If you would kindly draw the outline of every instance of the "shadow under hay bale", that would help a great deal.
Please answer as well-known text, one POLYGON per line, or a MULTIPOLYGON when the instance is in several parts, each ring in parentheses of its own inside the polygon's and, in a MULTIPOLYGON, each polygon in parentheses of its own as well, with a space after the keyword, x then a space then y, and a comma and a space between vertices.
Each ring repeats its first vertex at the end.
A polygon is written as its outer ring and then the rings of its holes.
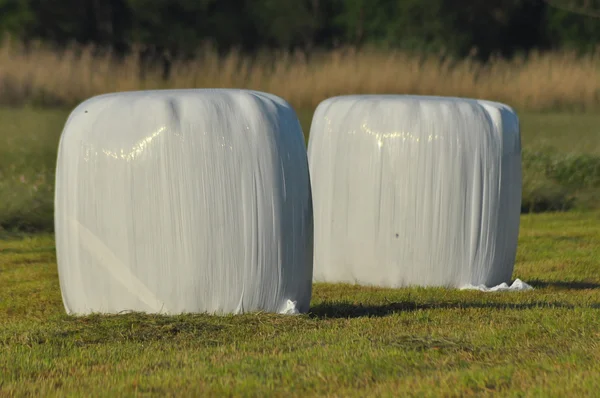
POLYGON ((591 290, 600 289, 600 284, 596 283, 589 282, 575 281, 550 281, 536 280, 532 280, 527 282, 532 286, 536 288, 547 288, 561 290, 591 290))
POLYGON ((317 318, 348 318, 371 317, 385 317, 396 313, 427 310, 435 310, 440 309, 444 310, 459 309, 485 309, 508 310, 524 310, 550 308, 559 308, 572 309, 576 308, 573 304, 558 302, 538 301, 527 303, 476 302, 444 303, 418 303, 410 301, 379 305, 369 305, 327 302, 312 306, 309 312, 309 316, 317 318))

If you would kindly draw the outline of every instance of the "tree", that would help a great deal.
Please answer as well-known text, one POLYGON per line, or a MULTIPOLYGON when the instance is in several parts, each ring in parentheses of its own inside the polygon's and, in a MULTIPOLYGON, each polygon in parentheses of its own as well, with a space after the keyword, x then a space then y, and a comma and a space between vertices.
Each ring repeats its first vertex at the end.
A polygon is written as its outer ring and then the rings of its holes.
POLYGON ((595 1, 591 0, 575 1, 544 0, 545 3, 554 8, 571 13, 594 18, 600 18, 600 9, 595 1))
POLYGON ((543 23, 544 28, 549 41, 554 48, 571 48, 580 51, 594 51, 599 43, 600 35, 600 0, 553 0, 544 2, 548 5, 543 23))
POLYGON ((26 35, 34 22, 35 22, 35 15, 27 0, 0 0, 0 34, 5 33, 9 33, 18 37, 22 37, 26 35))

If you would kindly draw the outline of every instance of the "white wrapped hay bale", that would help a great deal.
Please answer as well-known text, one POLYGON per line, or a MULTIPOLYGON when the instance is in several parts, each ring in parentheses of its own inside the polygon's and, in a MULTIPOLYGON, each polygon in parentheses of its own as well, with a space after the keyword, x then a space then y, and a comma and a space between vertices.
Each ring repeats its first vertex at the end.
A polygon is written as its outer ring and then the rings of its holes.
POLYGON ((60 140, 56 179, 55 216, 57 256, 61 290, 66 311, 71 314, 112 313, 131 311, 172 314, 189 312, 238 313, 261 310, 271 312, 307 312, 311 296, 312 274, 312 203, 305 144, 301 128, 294 111, 284 100, 268 94, 242 90, 169 90, 120 93, 95 97, 79 105, 69 117, 60 140))
POLYGON ((308 153, 314 205, 315 233, 314 280, 320 282, 339 282, 394 287, 413 285, 459 287, 466 285, 495 285, 510 280, 515 260, 519 223, 521 192, 520 130, 518 118, 509 106, 493 102, 454 98, 410 96, 365 96, 334 97, 322 102, 317 109, 311 127, 308 153))

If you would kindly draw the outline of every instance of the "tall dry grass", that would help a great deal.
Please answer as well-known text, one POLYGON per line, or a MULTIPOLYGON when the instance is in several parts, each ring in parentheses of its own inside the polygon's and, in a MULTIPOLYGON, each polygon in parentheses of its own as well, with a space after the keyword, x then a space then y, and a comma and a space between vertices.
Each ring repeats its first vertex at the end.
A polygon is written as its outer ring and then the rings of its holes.
POLYGON ((503 101, 517 108, 534 110, 563 108, 587 110, 600 108, 600 53, 580 57, 568 52, 538 53, 511 60, 495 59, 484 65, 471 59, 459 60, 445 59, 435 56, 418 56, 400 52, 356 51, 349 49, 317 54, 307 58, 304 54, 276 53, 259 55, 251 58, 234 51, 225 56, 220 56, 210 48, 201 49, 195 58, 187 61, 174 60, 169 78, 162 80, 162 70, 157 67, 145 68, 145 73, 141 75, 142 63, 138 56, 132 55, 120 60, 111 53, 97 55, 93 47, 71 47, 60 52, 39 44, 26 48, 18 43, 7 41, 0 45, 0 103, 14 105, 33 103, 40 105, 73 105, 93 95, 109 92, 161 88, 217 88, 226 87, 249 88, 270 92, 281 96, 297 107, 313 107, 329 96, 357 93, 402 93, 475 97, 503 101))

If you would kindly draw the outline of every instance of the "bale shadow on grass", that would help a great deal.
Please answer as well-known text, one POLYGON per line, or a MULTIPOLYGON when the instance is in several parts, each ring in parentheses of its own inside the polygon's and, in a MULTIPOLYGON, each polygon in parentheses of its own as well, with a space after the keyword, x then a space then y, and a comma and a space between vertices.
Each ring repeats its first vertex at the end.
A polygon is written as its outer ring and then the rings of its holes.
POLYGON ((555 281, 531 280, 527 283, 536 288, 549 288, 569 290, 583 290, 600 289, 600 284, 591 282, 571 281, 572 282, 555 281))
POLYGON ((405 301, 379 305, 368 305, 344 303, 327 302, 316 305, 310 308, 309 316, 315 318, 348 318, 371 317, 384 317, 397 313, 421 310, 446 309, 478 309, 518 310, 558 308, 567 309, 573 309, 577 307, 571 304, 556 302, 544 302, 540 301, 525 303, 474 302, 434 303, 417 303, 410 301, 405 301))

